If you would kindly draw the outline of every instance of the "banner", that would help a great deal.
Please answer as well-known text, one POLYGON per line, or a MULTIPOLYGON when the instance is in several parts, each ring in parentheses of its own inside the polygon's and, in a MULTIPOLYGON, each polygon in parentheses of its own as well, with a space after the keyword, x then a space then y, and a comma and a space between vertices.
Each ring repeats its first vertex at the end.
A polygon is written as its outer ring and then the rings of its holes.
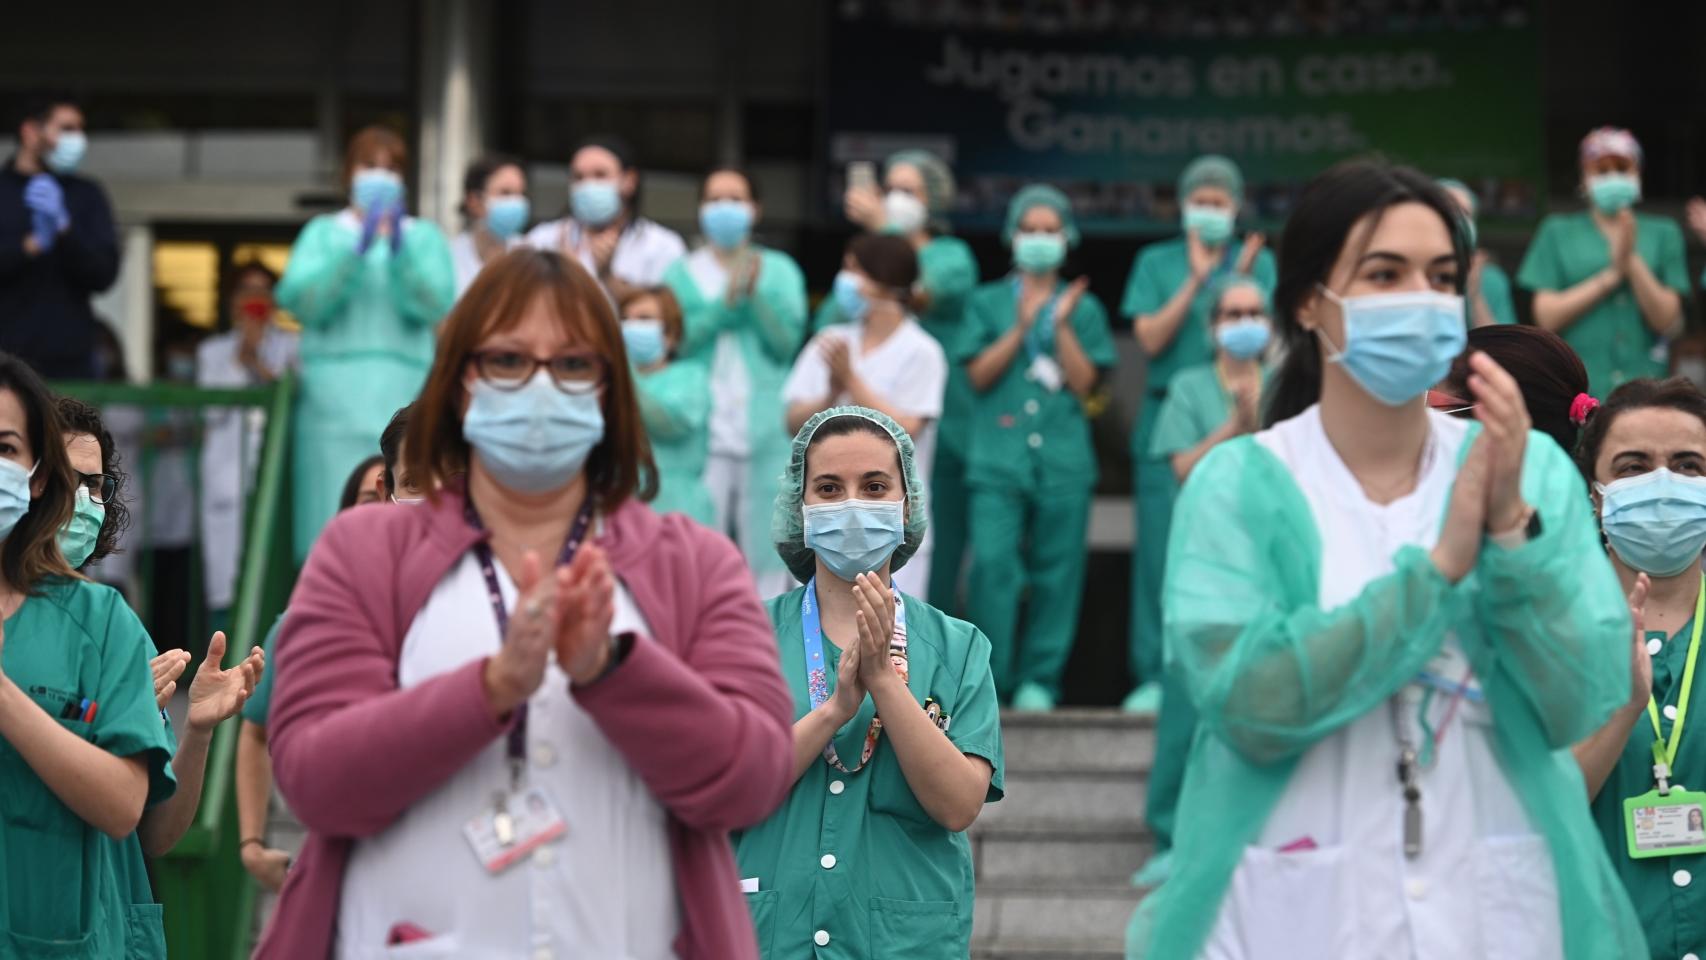
POLYGON ((1071 23, 1060 17, 954 16, 951 3, 838 4, 830 27, 827 113, 829 172, 825 203, 839 211, 845 163, 913 145, 934 149, 953 165, 961 186, 953 218, 962 228, 998 227, 1007 198, 1023 183, 1048 180, 1070 193, 1087 232, 1153 232, 1177 228, 1177 176, 1192 158, 1209 152, 1232 156, 1245 172, 1249 197, 1245 216, 1258 225, 1278 225, 1301 183, 1340 159, 1373 153, 1467 182, 1480 194, 1483 216, 1493 220, 1532 220, 1545 193, 1538 34, 1523 2, 1501 17, 1474 22, 1399 21, 1337 34, 1335 24, 1300 24, 1288 35, 1262 35, 1258 25, 1135 30, 1120 24, 1071 23))

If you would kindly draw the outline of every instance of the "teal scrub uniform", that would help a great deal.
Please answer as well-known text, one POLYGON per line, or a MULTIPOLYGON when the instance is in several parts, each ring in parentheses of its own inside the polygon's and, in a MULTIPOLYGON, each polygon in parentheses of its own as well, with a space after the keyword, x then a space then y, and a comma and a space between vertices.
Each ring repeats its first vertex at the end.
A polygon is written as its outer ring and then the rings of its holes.
MULTIPOLYGON (((1154 835, 1156 857, 1170 851, 1178 798, 1183 782, 1186 762, 1196 727, 1196 713, 1183 680, 1175 671, 1163 670, 1163 694, 1157 728, 1157 746, 1145 800, 1145 822, 1154 835)), ((1171 466, 1172 455, 1191 450, 1224 424, 1232 414, 1233 399, 1223 386, 1216 366, 1212 363, 1180 370, 1174 377, 1166 400, 1162 403, 1152 432, 1150 456, 1171 466)))
MULTIPOLYGON (((1138 684, 1162 680, 1160 591, 1162 586, 1168 532, 1176 484, 1169 463, 1151 456, 1151 434, 1175 372, 1212 361, 1214 354, 1208 327, 1212 307, 1213 274, 1205 280, 1168 348, 1148 360, 1145 390, 1132 437, 1136 528, 1132 567, 1130 653, 1131 669, 1138 684)), ((1188 240, 1183 236, 1145 246, 1137 255, 1120 308, 1120 316, 1127 320, 1159 310, 1190 276, 1188 240)), ((1264 247, 1252 262, 1251 277, 1271 296, 1278 273, 1272 252, 1264 247)), ((1216 273, 1234 269, 1243 241, 1234 236, 1225 246, 1216 273)))
POLYGON ((677 359, 654 371, 635 373, 638 400, 657 470, 658 491, 650 506, 659 513, 679 512, 706 526, 715 524, 711 500, 703 482, 708 446, 708 420, 711 405, 708 368, 702 359, 677 359))
POLYGON ((707 298, 690 271, 687 258, 679 259, 666 270, 663 280, 681 304, 684 318, 684 340, 678 348, 678 359, 696 360, 712 371, 719 337, 726 333, 735 336, 748 384, 747 435, 748 453, 743 504, 733 524, 737 540, 750 567, 756 575, 779 577, 784 568, 770 540, 771 518, 780 477, 786 468, 791 439, 781 398, 783 384, 802 343, 808 318, 803 274, 793 259, 780 251, 758 248, 761 263, 753 293, 730 306, 723 297, 707 298))
POLYGON ((1481 287, 1481 294, 1495 322, 1500 325, 1516 324, 1518 320, 1516 313, 1509 275, 1499 265, 1489 263, 1482 268, 1481 287))
MULTIPOLYGON (((929 598, 932 605, 952 614, 961 611, 961 588, 970 518, 966 475, 969 440, 968 426, 975 397, 963 364, 950 363, 930 476, 930 526, 932 541, 929 598)), ((958 355, 958 340, 963 334, 965 304, 978 280, 978 266, 967 243, 953 236, 936 236, 919 251, 920 285, 929 295, 929 306, 917 317, 924 329, 938 341, 949 359, 958 355)), ((832 297, 824 298, 813 321, 815 330, 846 321, 832 297)))
MULTIPOLYGON (((1656 789, 1652 772, 1654 731, 1649 717, 1644 713, 1634 727, 1623 753, 1592 803, 1592 814, 1615 869, 1633 903, 1654 958, 1675 958, 1689 955, 1706 956, 1706 855, 1696 854, 1635 859, 1628 856, 1623 801, 1656 789), (1678 871, 1685 871, 1691 882, 1677 884, 1678 871)), ((1650 650, 1655 640, 1660 646, 1652 655, 1653 697, 1660 709, 1660 728, 1667 744, 1675 721, 1662 712, 1666 706, 1680 706, 1682 680, 1693 630, 1692 619, 1669 637, 1662 631, 1646 632, 1650 650)), ((1706 683, 1697 675, 1672 771, 1674 783, 1695 791, 1706 789, 1706 736, 1695 726, 1706 713, 1706 683)))
MULTIPOLYGON (((966 834, 948 831, 929 817, 909 786, 895 752, 885 738, 879 740, 868 764, 848 774, 816 759, 798 779, 783 806, 763 822, 733 837, 741 877, 757 879, 758 890, 747 895, 763 960, 803 960, 815 957, 878 958, 962 958, 970 955, 975 873, 966 834)), ((947 737, 962 753, 987 759, 994 770, 985 802, 1002 799, 1004 775, 998 708, 989 665, 989 642, 973 625, 946 616, 918 599, 903 596, 907 623, 909 688, 918 703, 932 697, 949 717, 947 737)), ((796 720, 810 712, 801 615, 804 586, 768 602, 785 676, 793 692, 796 720)), ((876 706, 868 693, 857 715, 837 733, 834 743, 845 766, 856 764, 876 706)), ((841 653, 830 637, 823 643, 831 694, 841 653)))
POLYGON ((278 666, 275 654, 277 648, 275 642, 280 630, 284 617, 282 612, 276 619, 263 640, 263 646, 267 659, 266 667, 260 681, 242 709, 241 714, 243 719, 264 727, 268 722, 271 698, 278 666))
POLYGON ((320 530, 335 512, 344 480, 355 466, 374 452, 379 436, 396 410, 416 399, 436 353, 435 328, 454 302, 454 275, 448 243, 436 224, 412 218, 403 223, 403 243, 396 254, 386 238, 375 238, 364 255, 357 252, 360 228, 349 211, 312 218, 297 239, 277 291, 278 302, 301 322, 301 378, 296 410, 294 458, 294 544, 297 563, 303 562, 320 530))
MULTIPOLYGON (((1643 377, 1665 377, 1669 371, 1666 345, 1650 328, 1640 312, 1633 290, 1626 281, 1559 333, 1578 354, 1587 368, 1591 394, 1602 398, 1626 381, 1643 377)), ((1605 269, 1610 263, 1609 245, 1589 212, 1550 215, 1542 222, 1516 277, 1517 283, 1531 291, 1563 291, 1605 269)), ((1662 284, 1687 298, 1690 294, 1681 227, 1668 217, 1636 213, 1636 252, 1662 284)))
MULTIPOLYGON (((977 519, 971 530, 970 617, 991 640, 995 681, 1005 703, 1021 685, 1032 682, 1058 698, 1059 684, 1074 639, 1082 596, 1090 505, 1098 474, 1088 419, 1079 398, 1064 385, 1052 391, 1027 375, 1032 361, 1028 347, 1021 347, 1008 368, 974 402, 967 481, 970 492, 970 514, 977 519), (1018 623, 1021 597, 1025 602, 1025 624, 1018 623)), ((979 286, 969 298, 959 361, 965 366, 1017 323, 1017 281, 1012 277, 979 286)), ((1104 306, 1091 293, 1084 294, 1069 320, 1088 360, 1101 371, 1111 367, 1116 359, 1104 306)), ((1038 338, 1048 356, 1056 349, 1052 338, 1038 338)))
MULTIPOLYGON (((23 960, 76 957, 80 960, 159 960, 166 956, 161 908, 153 901, 137 833, 116 841, 80 819, 50 791, 13 745, 0 738, 0 959, 23 960)), ((155 703, 150 660, 155 647, 140 623, 115 589, 81 580, 48 578, 4 625, 5 644, 0 653, 0 669, 41 708, 71 732, 116 756, 140 759, 148 769, 148 806, 168 799, 177 787, 171 768, 173 742, 167 723, 155 703), (93 718, 87 722, 72 718, 84 700, 92 701, 93 718)))

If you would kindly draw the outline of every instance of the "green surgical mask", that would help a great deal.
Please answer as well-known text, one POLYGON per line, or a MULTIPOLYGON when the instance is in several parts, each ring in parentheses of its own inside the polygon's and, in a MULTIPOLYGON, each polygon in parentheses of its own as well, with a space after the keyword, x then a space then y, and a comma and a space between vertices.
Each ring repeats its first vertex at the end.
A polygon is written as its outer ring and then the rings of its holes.
POLYGON ((69 565, 74 569, 81 568, 93 552, 105 519, 105 506, 93 502, 87 487, 79 487, 76 494, 74 514, 58 532, 58 543, 69 565))

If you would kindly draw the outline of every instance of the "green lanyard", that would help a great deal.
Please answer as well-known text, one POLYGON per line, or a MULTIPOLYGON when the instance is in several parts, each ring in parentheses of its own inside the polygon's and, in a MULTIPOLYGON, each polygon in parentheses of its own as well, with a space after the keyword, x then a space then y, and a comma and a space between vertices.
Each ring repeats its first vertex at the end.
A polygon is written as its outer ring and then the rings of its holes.
POLYGON ((1654 761, 1654 772, 1661 794, 1668 794, 1668 779, 1671 775, 1689 705, 1692 684, 1703 626, 1706 622, 1706 575, 1703 575, 1694 615, 1694 624, 1684 671, 1679 702, 1668 745, 1665 740, 1661 727, 1659 710, 1653 697, 1649 695, 1648 713, 1654 729, 1656 738, 1652 746, 1654 761))

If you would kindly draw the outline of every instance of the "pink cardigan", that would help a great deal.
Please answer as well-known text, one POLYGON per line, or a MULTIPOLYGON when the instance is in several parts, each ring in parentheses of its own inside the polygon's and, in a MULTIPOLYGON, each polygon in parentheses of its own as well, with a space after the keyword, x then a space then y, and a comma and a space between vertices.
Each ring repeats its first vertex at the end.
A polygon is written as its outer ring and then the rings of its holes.
MULTIPOLYGON (((276 652, 280 670, 270 716, 270 748, 280 789, 310 834, 255 956, 261 960, 326 958, 332 949, 342 879, 352 839, 376 835, 507 730, 490 713, 483 690, 484 659, 405 690, 397 688, 396 669, 405 632, 433 589, 482 534, 465 523, 461 494, 446 490, 437 504, 348 510, 326 527, 295 589, 276 652)), ((599 542, 656 636, 637 639, 624 663, 601 682, 572 693, 670 814, 669 838, 682 916, 675 954, 682 960, 735 960, 759 956, 727 832, 758 822, 780 805, 790 788, 792 696, 781 676, 772 629, 742 558, 727 540, 677 515, 662 517, 632 500, 605 518, 599 542)))

